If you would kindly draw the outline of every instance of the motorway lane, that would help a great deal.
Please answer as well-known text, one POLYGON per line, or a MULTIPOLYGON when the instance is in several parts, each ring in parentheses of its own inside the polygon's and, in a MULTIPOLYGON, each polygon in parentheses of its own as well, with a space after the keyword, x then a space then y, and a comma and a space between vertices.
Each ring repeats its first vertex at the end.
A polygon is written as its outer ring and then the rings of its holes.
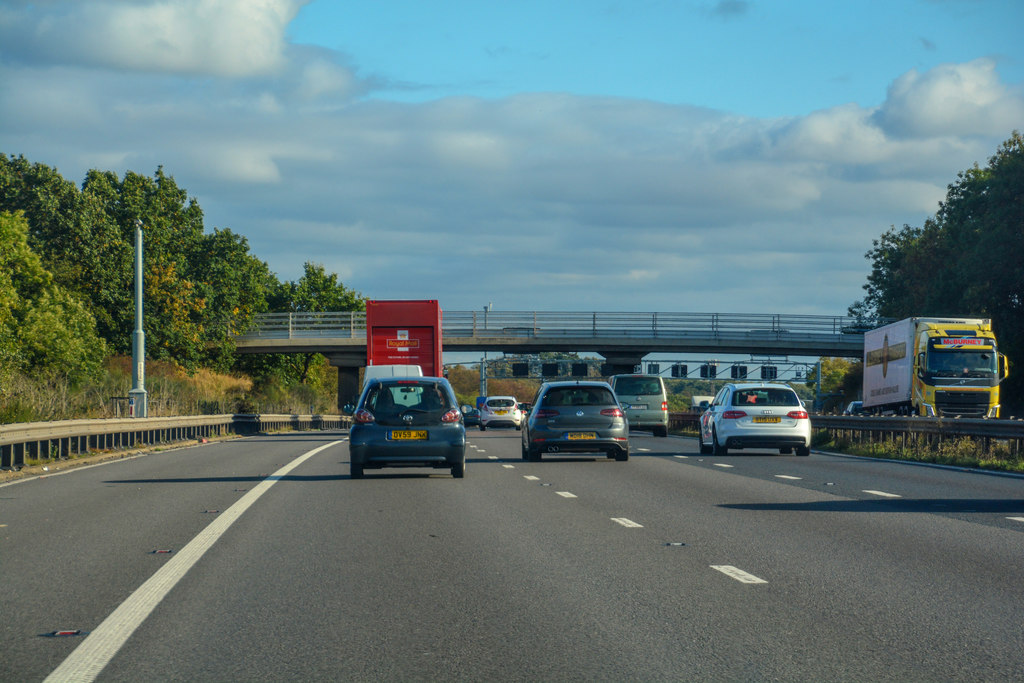
MULTIPOLYGON (((858 671, 861 679, 970 679, 994 670, 1013 679, 1021 678, 1019 620, 1024 608, 1020 577, 1024 548, 1022 527, 992 523, 992 513, 982 513, 981 524, 946 514, 929 514, 919 506, 861 501, 805 489, 768 473, 792 471, 792 466, 813 466, 832 471, 825 481, 843 481, 839 475, 852 462, 845 458, 778 456, 714 459, 695 454, 695 440, 632 437, 635 463, 655 455, 640 480, 633 481, 632 468, 623 480, 612 483, 581 467, 576 471, 578 488, 589 488, 582 500, 595 501, 595 512, 613 502, 621 504, 624 491, 634 504, 629 516, 652 530, 678 529, 663 535, 703 554, 708 564, 731 563, 769 581, 767 595, 779 591, 786 599, 743 605, 723 633, 754 641, 780 626, 799 635, 790 649, 780 640, 775 647, 822 663, 822 678, 835 678, 838 671, 858 671), (666 470, 670 462, 687 471, 681 477, 666 470), (747 473, 755 460, 760 463, 760 475, 747 473), (763 613, 777 618, 762 621, 763 613)), ((860 461, 875 472, 861 476, 877 485, 916 469, 920 478, 935 478, 929 505, 958 490, 951 478, 958 476, 971 493, 1002 512, 1020 508, 1024 499, 1024 480, 1004 478, 874 461, 860 461), (993 490, 982 496, 979 475, 993 490)), ((556 470, 542 479, 562 477, 561 462, 556 470)))
POLYGON ((0 680, 41 680, 72 651, 82 638, 44 638, 39 635, 59 630, 92 630, 166 561, 168 556, 152 554, 156 550, 180 550, 216 517, 214 510, 225 510, 249 489, 292 458, 325 441, 322 435, 282 435, 221 442, 175 449, 22 481, 0 487, 0 575, 5 589, 0 592, 0 680))
MULTIPOLYGON (((104 671, 101 680, 176 679, 631 679, 936 680, 1020 679, 1020 559, 1024 551, 1021 531, 915 510, 855 506, 859 501, 772 475, 799 465, 840 482, 850 460, 826 457, 738 457, 726 469, 695 453, 695 440, 634 436, 630 463, 572 457, 525 464, 519 457, 518 431, 472 432, 468 477, 460 482, 429 470, 374 470, 364 481, 348 481, 345 445, 323 451, 269 490, 189 572, 104 671), (745 585, 710 566, 732 565, 766 581, 745 585), (627 528, 613 517, 643 525, 627 528)), ((216 495, 232 499, 238 479, 253 481, 250 467, 276 464, 337 436, 305 435, 231 442, 246 458, 224 455, 185 461, 186 471, 173 468, 94 477, 66 502, 113 495, 149 528, 157 523, 143 511, 148 503, 181 518, 181 540, 198 530, 194 504, 216 495), (280 448, 280 455, 259 454, 265 444, 280 448)), ((39 639, 21 618, 22 629, 5 629, 6 642, 15 642, 21 657, 5 678, 40 679, 69 648, 69 640, 39 639)), ((892 463, 868 463, 862 476, 876 483, 912 468, 892 463)), ((130 569, 119 586, 142 582, 146 563, 130 559, 142 533, 124 549, 130 569)), ((1020 481, 1001 479, 993 499, 1022 499, 1020 481)), ((84 523, 75 532, 109 547, 103 532, 84 523)), ((9 487, 0 489, 4 518, 26 526, 27 519, 8 515, 9 487)), ((108 599, 94 601, 93 626, 111 609, 108 599)), ((41 605, 17 603, 24 614, 41 605)), ((933 470, 939 480, 959 474, 933 470)))

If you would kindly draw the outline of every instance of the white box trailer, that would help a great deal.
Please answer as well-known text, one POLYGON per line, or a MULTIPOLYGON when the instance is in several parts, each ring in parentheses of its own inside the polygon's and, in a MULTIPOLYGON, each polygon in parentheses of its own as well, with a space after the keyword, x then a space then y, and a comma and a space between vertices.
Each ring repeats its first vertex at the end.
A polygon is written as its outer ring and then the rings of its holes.
POLYGON ((872 408, 890 404, 909 403, 911 396, 913 372, 914 340, 917 318, 908 318, 864 333, 863 408, 872 408))

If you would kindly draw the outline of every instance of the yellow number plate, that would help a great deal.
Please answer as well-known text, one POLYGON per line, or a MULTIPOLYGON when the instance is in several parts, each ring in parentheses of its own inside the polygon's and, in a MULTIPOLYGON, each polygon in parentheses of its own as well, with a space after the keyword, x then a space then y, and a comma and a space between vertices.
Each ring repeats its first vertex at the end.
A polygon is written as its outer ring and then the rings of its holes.
POLYGON ((596 439, 597 437, 596 433, 590 432, 579 432, 573 433, 571 432, 566 434, 566 438, 569 440, 589 440, 596 439))
POLYGON ((396 430, 390 433, 390 440, 426 440, 428 437, 428 432, 425 430, 404 430, 400 431, 396 430))
POLYGON ((509 412, 506 410, 498 410, 494 412, 498 415, 505 415, 509 412))
POLYGON ((769 423, 773 424, 782 422, 780 417, 754 417, 752 421, 755 423, 769 423))

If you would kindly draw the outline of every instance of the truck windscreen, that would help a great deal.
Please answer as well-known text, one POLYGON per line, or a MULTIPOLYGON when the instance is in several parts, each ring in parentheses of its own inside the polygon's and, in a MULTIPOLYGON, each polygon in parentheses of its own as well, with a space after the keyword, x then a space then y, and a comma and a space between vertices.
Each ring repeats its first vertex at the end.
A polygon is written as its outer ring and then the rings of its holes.
POLYGON ((936 377, 994 377, 998 371, 997 362, 997 355, 993 349, 943 349, 933 348, 929 350, 927 371, 936 377))

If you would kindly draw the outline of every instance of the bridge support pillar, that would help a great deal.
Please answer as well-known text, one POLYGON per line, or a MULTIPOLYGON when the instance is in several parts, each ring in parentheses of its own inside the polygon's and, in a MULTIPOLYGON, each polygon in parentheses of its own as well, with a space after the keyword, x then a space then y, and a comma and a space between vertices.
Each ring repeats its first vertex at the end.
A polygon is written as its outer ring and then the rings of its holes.
POLYGON ((338 386, 337 405, 340 411, 346 404, 355 404, 360 394, 359 369, 365 366, 366 360, 364 353, 357 354, 331 354, 327 355, 329 363, 338 369, 338 386))
POLYGON ((640 365, 643 358, 646 353, 633 353, 618 351, 597 352, 606 359, 602 374, 608 376, 616 374, 630 374, 635 372, 638 365, 640 365))

